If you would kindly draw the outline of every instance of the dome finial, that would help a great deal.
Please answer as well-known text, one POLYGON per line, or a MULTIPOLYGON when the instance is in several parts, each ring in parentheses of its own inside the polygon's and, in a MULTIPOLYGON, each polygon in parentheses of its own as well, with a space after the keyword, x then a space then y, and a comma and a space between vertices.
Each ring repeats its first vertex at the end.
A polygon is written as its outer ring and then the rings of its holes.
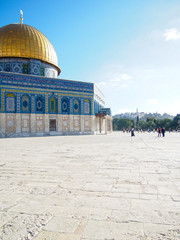
POLYGON ((23 12, 24 11, 20 10, 20 15, 21 13, 20 20, 21 25, 23 22, 23 12))

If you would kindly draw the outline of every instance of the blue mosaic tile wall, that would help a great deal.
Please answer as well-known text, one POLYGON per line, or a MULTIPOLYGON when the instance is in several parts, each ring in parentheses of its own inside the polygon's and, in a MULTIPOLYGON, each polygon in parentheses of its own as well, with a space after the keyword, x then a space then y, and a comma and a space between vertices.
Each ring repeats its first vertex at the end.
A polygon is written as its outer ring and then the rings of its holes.
MULTIPOLYGON (((0 72, 0 84, 1 102, 6 103, 7 97, 15 98, 15 108, 13 112, 23 113, 27 113, 62 114, 83 114, 90 115, 94 114, 94 85, 91 83, 73 81, 53 78, 39 77, 35 76, 25 75, 10 73, 0 72), (90 111, 87 113, 84 112, 84 104, 88 99, 90 111), (54 99, 52 103, 52 98, 54 99)), ((10 112, 12 111, 7 111, 7 107, 5 103, 0 110, 0 112, 10 112)))
POLYGON ((4 71, 8 72, 24 74, 28 74, 40 76, 52 77, 57 78, 58 74, 57 69, 53 66, 52 65, 41 61, 42 60, 31 59, 13 58, 1 58, 0 61, 0 71, 4 71))

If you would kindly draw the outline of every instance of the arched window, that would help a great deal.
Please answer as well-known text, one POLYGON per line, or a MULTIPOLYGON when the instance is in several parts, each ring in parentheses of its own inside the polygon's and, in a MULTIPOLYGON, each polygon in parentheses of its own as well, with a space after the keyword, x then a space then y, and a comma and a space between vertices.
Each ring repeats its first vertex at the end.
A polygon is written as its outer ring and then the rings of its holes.
POLYGON ((22 95, 22 112, 24 112, 29 113, 30 111, 30 99, 28 95, 24 95, 23 97, 22 95))
POLYGON ((40 113, 44 113, 44 98, 40 96, 39 95, 36 99, 36 112, 40 113))
POLYGON ((50 100, 50 112, 51 112, 55 113, 57 108, 56 100, 53 96, 50 100))
POLYGON ((62 101, 62 113, 69 113, 69 100, 67 98, 63 98, 62 101))
POLYGON ((86 114, 90 114, 90 103, 89 99, 85 99, 84 108, 84 113, 86 114))
POLYGON ((75 99, 74 102, 73 107, 73 111, 74 113, 79 114, 80 112, 80 104, 78 99, 75 99))
POLYGON ((15 95, 11 93, 10 93, 6 95, 6 111, 11 112, 15 112, 15 95))

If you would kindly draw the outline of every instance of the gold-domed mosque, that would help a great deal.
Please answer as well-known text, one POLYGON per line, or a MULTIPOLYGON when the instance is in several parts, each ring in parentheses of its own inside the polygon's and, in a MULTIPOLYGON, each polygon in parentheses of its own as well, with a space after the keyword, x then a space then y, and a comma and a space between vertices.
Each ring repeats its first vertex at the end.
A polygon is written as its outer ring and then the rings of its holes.
POLYGON ((58 66, 58 62, 57 55, 54 48, 50 42, 41 32, 34 28, 28 25, 24 24, 10 24, 0 28, 0 70, 4 69, 3 68, 3 63, 9 61, 8 68, 14 72, 52 77, 56 77, 60 74, 60 69, 58 66), (32 60, 39 60, 38 62, 32 60))
POLYGON ((94 83, 75 81, 61 79, 57 78, 61 71, 59 66, 56 52, 50 41, 39 31, 33 27, 22 23, 22 11, 21 13, 21 23, 7 25, 0 28, 0 137, 54 135, 79 134, 87 134, 106 133, 112 131, 112 119, 109 108, 104 108, 104 96, 94 83))

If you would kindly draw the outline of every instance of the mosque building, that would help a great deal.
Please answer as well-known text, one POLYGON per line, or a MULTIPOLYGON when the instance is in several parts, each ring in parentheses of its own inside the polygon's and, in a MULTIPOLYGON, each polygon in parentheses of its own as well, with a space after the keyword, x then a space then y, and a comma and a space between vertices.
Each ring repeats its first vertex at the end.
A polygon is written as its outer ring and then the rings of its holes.
POLYGON ((58 60, 56 52, 50 41, 39 31, 33 27, 22 23, 22 12, 21 15, 21 22, 4 26, 0 28, 0 137, 32 136, 55 135, 93 134, 104 133, 112 132, 112 120, 110 108, 105 108, 104 96, 94 83, 68 80, 58 78, 61 70, 58 64, 58 60))

